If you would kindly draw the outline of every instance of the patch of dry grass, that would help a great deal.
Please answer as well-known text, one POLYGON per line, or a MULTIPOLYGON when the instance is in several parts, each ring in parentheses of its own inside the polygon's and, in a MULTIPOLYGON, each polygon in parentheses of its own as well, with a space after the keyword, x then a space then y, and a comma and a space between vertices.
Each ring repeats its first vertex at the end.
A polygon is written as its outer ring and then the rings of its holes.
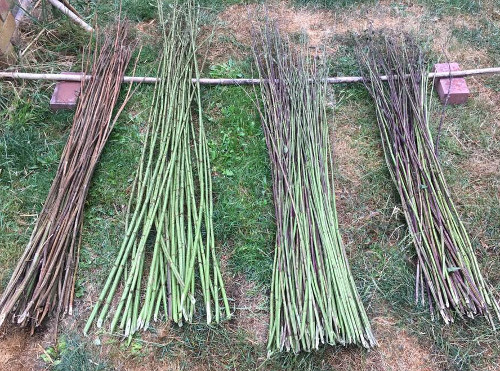
POLYGON ((429 341, 425 341, 413 335, 408 334, 408 332, 397 325, 397 321, 389 314, 377 316, 372 319, 373 329, 380 345, 366 354, 354 349, 348 349, 336 352, 327 358, 333 369, 352 370, 389 371, 434 371, 443 370, 447 363, 445 358, 435 354, 432 349, 432 345, 429 341))

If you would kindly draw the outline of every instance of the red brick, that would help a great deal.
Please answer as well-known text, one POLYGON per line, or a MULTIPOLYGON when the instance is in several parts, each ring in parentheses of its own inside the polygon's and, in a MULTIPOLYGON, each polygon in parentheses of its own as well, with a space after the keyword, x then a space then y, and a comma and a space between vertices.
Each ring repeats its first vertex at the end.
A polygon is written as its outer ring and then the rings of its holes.
POLYGON ((460 67, 458 63, 454 62, 449 62, 451 63, 439 63, 434 65, 434 72, 449 72, 450 70, 453 71, 459 71, 460 69, 460 67))
MULTIPOLYGON (((465 103, 468 99, 470 92, 466 83, 465 78, 459 77, 444 77, 435 79, 435 87, 441 102, 453 105, 465 103)), ((459 71, 461 67, 456 63, 443 63, 434 65, 434 72, 440 72, 459 71)))
MULTIPOLYGON (((73 109, 76 107, 77 102, 80 91, 81 83, 73 81, 60 81, 56 83, 55 89, 50 102, 50 107, 52 110, 73 109)), ((79 73, 72 73, 68 72, 68 74, 81 74, 79 73)))

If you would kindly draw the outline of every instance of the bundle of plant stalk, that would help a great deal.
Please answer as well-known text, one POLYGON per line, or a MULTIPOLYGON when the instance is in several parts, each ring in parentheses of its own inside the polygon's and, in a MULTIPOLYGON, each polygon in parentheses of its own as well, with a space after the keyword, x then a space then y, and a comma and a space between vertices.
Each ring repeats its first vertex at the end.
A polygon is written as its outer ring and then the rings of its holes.
POLYGON ((365 72, 366 86, 374 100, 386 161, 393 180, 398 190, 417 255, 416 288, 416 301, 424 304, 426 296, 432 313, 438 311, 446 323, 452 322, 455 315, 473 317, 479 314, 484 315, 494 327, 495 317, 499 318, 499 305, 482 275, 468 235, 453 203, 438 160, 437 151, 430 132, 430 102, 427 96, 429 81, 423 53, 411 36, 398 37, 374 38, 359 50, 361 68, 365 72), (382 81, 380 75, 388 75, 388 82, 382 81))
POLYGON ((125 22, 118 22, 115 29, 101 40, 98 35, 93 52, 87 55, 85 70, 92 69, 88 80, 82 81, 80 94, 71 130, 66 144, 53 182, 28 244, 0 300, 0 326, 9 316, 16 323, 22 326, 30 326, 32 333, 48 314, 54 311, 58 317, 62 313, 72 313, 75 279, 80 245, 84 206, 91 179, 98 160, 118 116, 128 99, 128 93, 123 104, 113 117, 113 111, 120 92, 121 82, 131 57, 132 49, 127 40, 128 31, 125 22))
POLYGON ((96 318, 98 327, 102 326, 107 317, 111 317, 110 331, 114 332, 118 326, 122 334, 129 337, 139 329, 147 330, 151 321, 165 317, 181 325, 184 321, 192 322, 195 311, 197 291, 201 292, 207 323, 218 322, 224 317, 230 318, 230 311, 215 249, 212 215, 212 185, 208 149, 201 112, 199 83, 192 84, 192 78, 198 78, 196 35, 198 28, 198 11, 192 0, 182 6, 174 4, 171 8, 166 22, 161 2, 157 3, 164 36, 163 51, 159 68, 160 81, 156 85, 142 154, 130 198, 125 235, 115 263, 85 328, 86 333, 96 318), (116 294, 119 298, 114 314, 110 312, 110 307, 116 294), (198 105, 196 121, 191 111, 193 102, 198 105))
POLYGON ((273 24, 269 23, 254 33, 253 51, 261 80, 260 93, 264 108, 259 108, 272 168, 274 202, 277 227, 275 254, 271 288, 268 351, 310 351, 318 348, 320 344, 357 344, 368 348, 376 344, 369 322, 355 285, 339 231, 332 174, 332 156, 326 110, 327 89, 325 81, 326 69, 317 58, 307 57, 306 53, 294 50, 273 24))

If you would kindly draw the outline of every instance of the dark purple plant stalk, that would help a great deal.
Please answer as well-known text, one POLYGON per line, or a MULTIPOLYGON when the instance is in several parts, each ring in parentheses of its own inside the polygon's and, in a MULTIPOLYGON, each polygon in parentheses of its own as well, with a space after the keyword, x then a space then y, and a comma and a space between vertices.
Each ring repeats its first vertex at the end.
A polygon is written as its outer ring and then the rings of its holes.
POLYGON ((484 315, 494 328, 495 317, 500 318, 500 308, 489 286, 482 275, 468 235, 460 219, 449 192, 437 156, 429 128, 429 103, 426 97, 429 83, 422 51, 410 37, 375 39, 358 50, 360 65, 366 76, 365 84, 375 103, 378 123, 387 164, 400 196, 404 212, 417 253, 416 292, 416 302, 420 299, 423 304, 427 295, 432 314, 438 310, 446 324, 452 322, 455 315, 473 317, 479 314, 484 315), (380 78, 382 74, 390 77, 385 83, 380 78))

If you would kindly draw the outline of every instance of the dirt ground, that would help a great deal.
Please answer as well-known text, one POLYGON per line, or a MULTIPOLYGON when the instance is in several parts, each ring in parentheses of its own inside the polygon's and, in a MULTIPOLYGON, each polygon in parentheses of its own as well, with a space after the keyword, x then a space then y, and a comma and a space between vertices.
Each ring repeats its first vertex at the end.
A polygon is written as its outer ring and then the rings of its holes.
MULTIPOLYGON (((433 48, 438 52, 444 52, 452 59, 459 60, 467 66, 476 62, 480 58, 484 60, 486 53, 481 50, 477 50, 472 53, 457 49, 450 42, 452 28, 458 25, 464 25, 472 26, 477 23, 477 19, 471 16, 456 17, 446 16, 440 19, 436 28, 436 19, 425 17, 425 8, 421 5, 409 3, 404 11, 395 10, 393 1, 382 0, 375 6, 352 9, 347 12, 337 12, 312 8, 295 7, 284 1, 271 2, 264 11, 268 13, 271 19, 275 20, 280 29, 285 30, 289 35, 306 34, 308 43, 312 46, 326 45, 329 52, 334 53, 337 47, 330 42, 335 37, 385 29, 410 32, 425 33, 433 40, 433 48)), ((262 5, 255 4, 245 5, 238 4, 229 7, 218 16, 219 23, 214 32, 218 39, 209 56, 209 60, 213 62, 227 59, 228 53, 236 57, 241 56, 234 44, 251 45, 251 35, 252 29, 262 18, 257 15, 262 14, 262 5)))
MULTIPOLYGON (((395 320, 390 316, 381 316, 371 319, 371 321, 375 335, 378 340, 379 346, 371 351, 364 357, 360 357, 358 353, 354 353, 348 350, 336 353, 331 356, 328 363, 336 370, 346 369, 351 370, 390 371, 435 371, 442 370, 439 357, 431 352, 431 343, 422 344, 422 341, 415 337, 410 335, 404 330, 398 327, 395 320)), ((447 360, 441 360, 445 365, 447 360)))
POLYGON ((0 333, 0 369, 3 371, 9 371, 38 370, 43 369, 43 364, 40 360, 40 357, 48 343, 42 334, 38 333, 32 337, 28 331, 12 326, 8 325, 3 327, 0 333))

